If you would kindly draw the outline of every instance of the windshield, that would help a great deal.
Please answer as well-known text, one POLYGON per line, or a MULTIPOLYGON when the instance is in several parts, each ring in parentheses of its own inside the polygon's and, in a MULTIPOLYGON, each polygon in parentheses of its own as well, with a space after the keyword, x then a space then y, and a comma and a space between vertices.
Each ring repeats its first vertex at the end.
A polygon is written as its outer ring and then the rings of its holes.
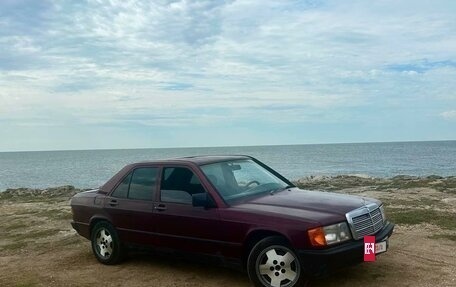
POLYGON ((286 188, 288 184, 252 160, 248 159, 243 160, 236 160, 203 165, 201 168, 209 180, 216 188, 225 201, 229 202, 236 199, 252 195, 270 192, 286 188))

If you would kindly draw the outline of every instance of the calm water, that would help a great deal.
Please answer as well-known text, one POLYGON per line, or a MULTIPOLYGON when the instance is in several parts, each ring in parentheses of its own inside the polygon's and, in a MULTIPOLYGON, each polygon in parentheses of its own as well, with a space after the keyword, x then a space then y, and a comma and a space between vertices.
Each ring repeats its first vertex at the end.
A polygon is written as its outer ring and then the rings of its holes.
POLYGON ((169 158, 194 155, 229 154, 246 154, 251 155, 264 162, 290 179, 297 179, 304 176, 314 175, 363 174, 380 177, 388 177, 400 174, 415 175, 426 175, 435 174, 444 176, 456 175, 456 141, 442 141, 438 142, 371 143, 355 144, 294 145, 282 146, 195 148, 147 149, 113 150, 62 151, 44 152, 20 152, 0 153, 0 189, 23 187, 35 187, 39 188, 69 184, 82 188, 98 187, 102 184, 127 163, 138 161, 169 158))

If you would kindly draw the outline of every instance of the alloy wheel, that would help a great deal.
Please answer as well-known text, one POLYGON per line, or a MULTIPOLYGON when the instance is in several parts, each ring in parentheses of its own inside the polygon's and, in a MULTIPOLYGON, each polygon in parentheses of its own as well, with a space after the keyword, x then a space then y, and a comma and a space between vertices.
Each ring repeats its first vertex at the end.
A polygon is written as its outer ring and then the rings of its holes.
POLYGON ((258 257, 256 264, 257 268, 256 269, 257 275, 260 280, 265 286, 280 287, 290 287, 295 285, 299 278, 300 266, 299 262, 292 251, 283 246, 270 246, 270 247, 262 251, 258 257))
POLYGON ((97 232, 96 239, 96 250, 100 257, 104 258, 102 259, 107 259, 112 255, 113 251, 113 242, 112 237, 108 230, 104 228, 102 228, 97 232))

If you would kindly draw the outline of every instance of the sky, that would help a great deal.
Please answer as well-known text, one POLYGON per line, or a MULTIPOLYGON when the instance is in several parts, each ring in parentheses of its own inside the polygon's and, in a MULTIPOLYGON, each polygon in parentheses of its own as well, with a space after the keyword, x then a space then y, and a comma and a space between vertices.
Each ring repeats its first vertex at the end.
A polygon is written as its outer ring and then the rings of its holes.
POLYGON ((419 1, 415 0, 349 1, 271 1, 259 0, 237 1, 94 1, 0 0, 0 151, 213 146, 437 140, 456 140, 456 1, 419 1))

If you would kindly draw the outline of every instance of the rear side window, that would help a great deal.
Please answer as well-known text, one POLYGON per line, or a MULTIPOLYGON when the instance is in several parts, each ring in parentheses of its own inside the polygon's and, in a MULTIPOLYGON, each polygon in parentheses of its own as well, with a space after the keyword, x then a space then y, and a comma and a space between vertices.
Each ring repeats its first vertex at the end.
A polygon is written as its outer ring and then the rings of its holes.
POLYGON ((137 168, 124 179, 119 185, 113 193, 112 196, 116 197, 133 199, 142 200, 153 200, 155 196, 156 188, 156 184, 158 173, 158 168, 144 167, 146 168, 137 168))
POLYGON ((158 171, 158 168, 139 168, 134 171, 131 180, 129 189, 128 198, 133 199, 148 200, 152 200, 154 197, 156 189, 156 183, 158 171))

